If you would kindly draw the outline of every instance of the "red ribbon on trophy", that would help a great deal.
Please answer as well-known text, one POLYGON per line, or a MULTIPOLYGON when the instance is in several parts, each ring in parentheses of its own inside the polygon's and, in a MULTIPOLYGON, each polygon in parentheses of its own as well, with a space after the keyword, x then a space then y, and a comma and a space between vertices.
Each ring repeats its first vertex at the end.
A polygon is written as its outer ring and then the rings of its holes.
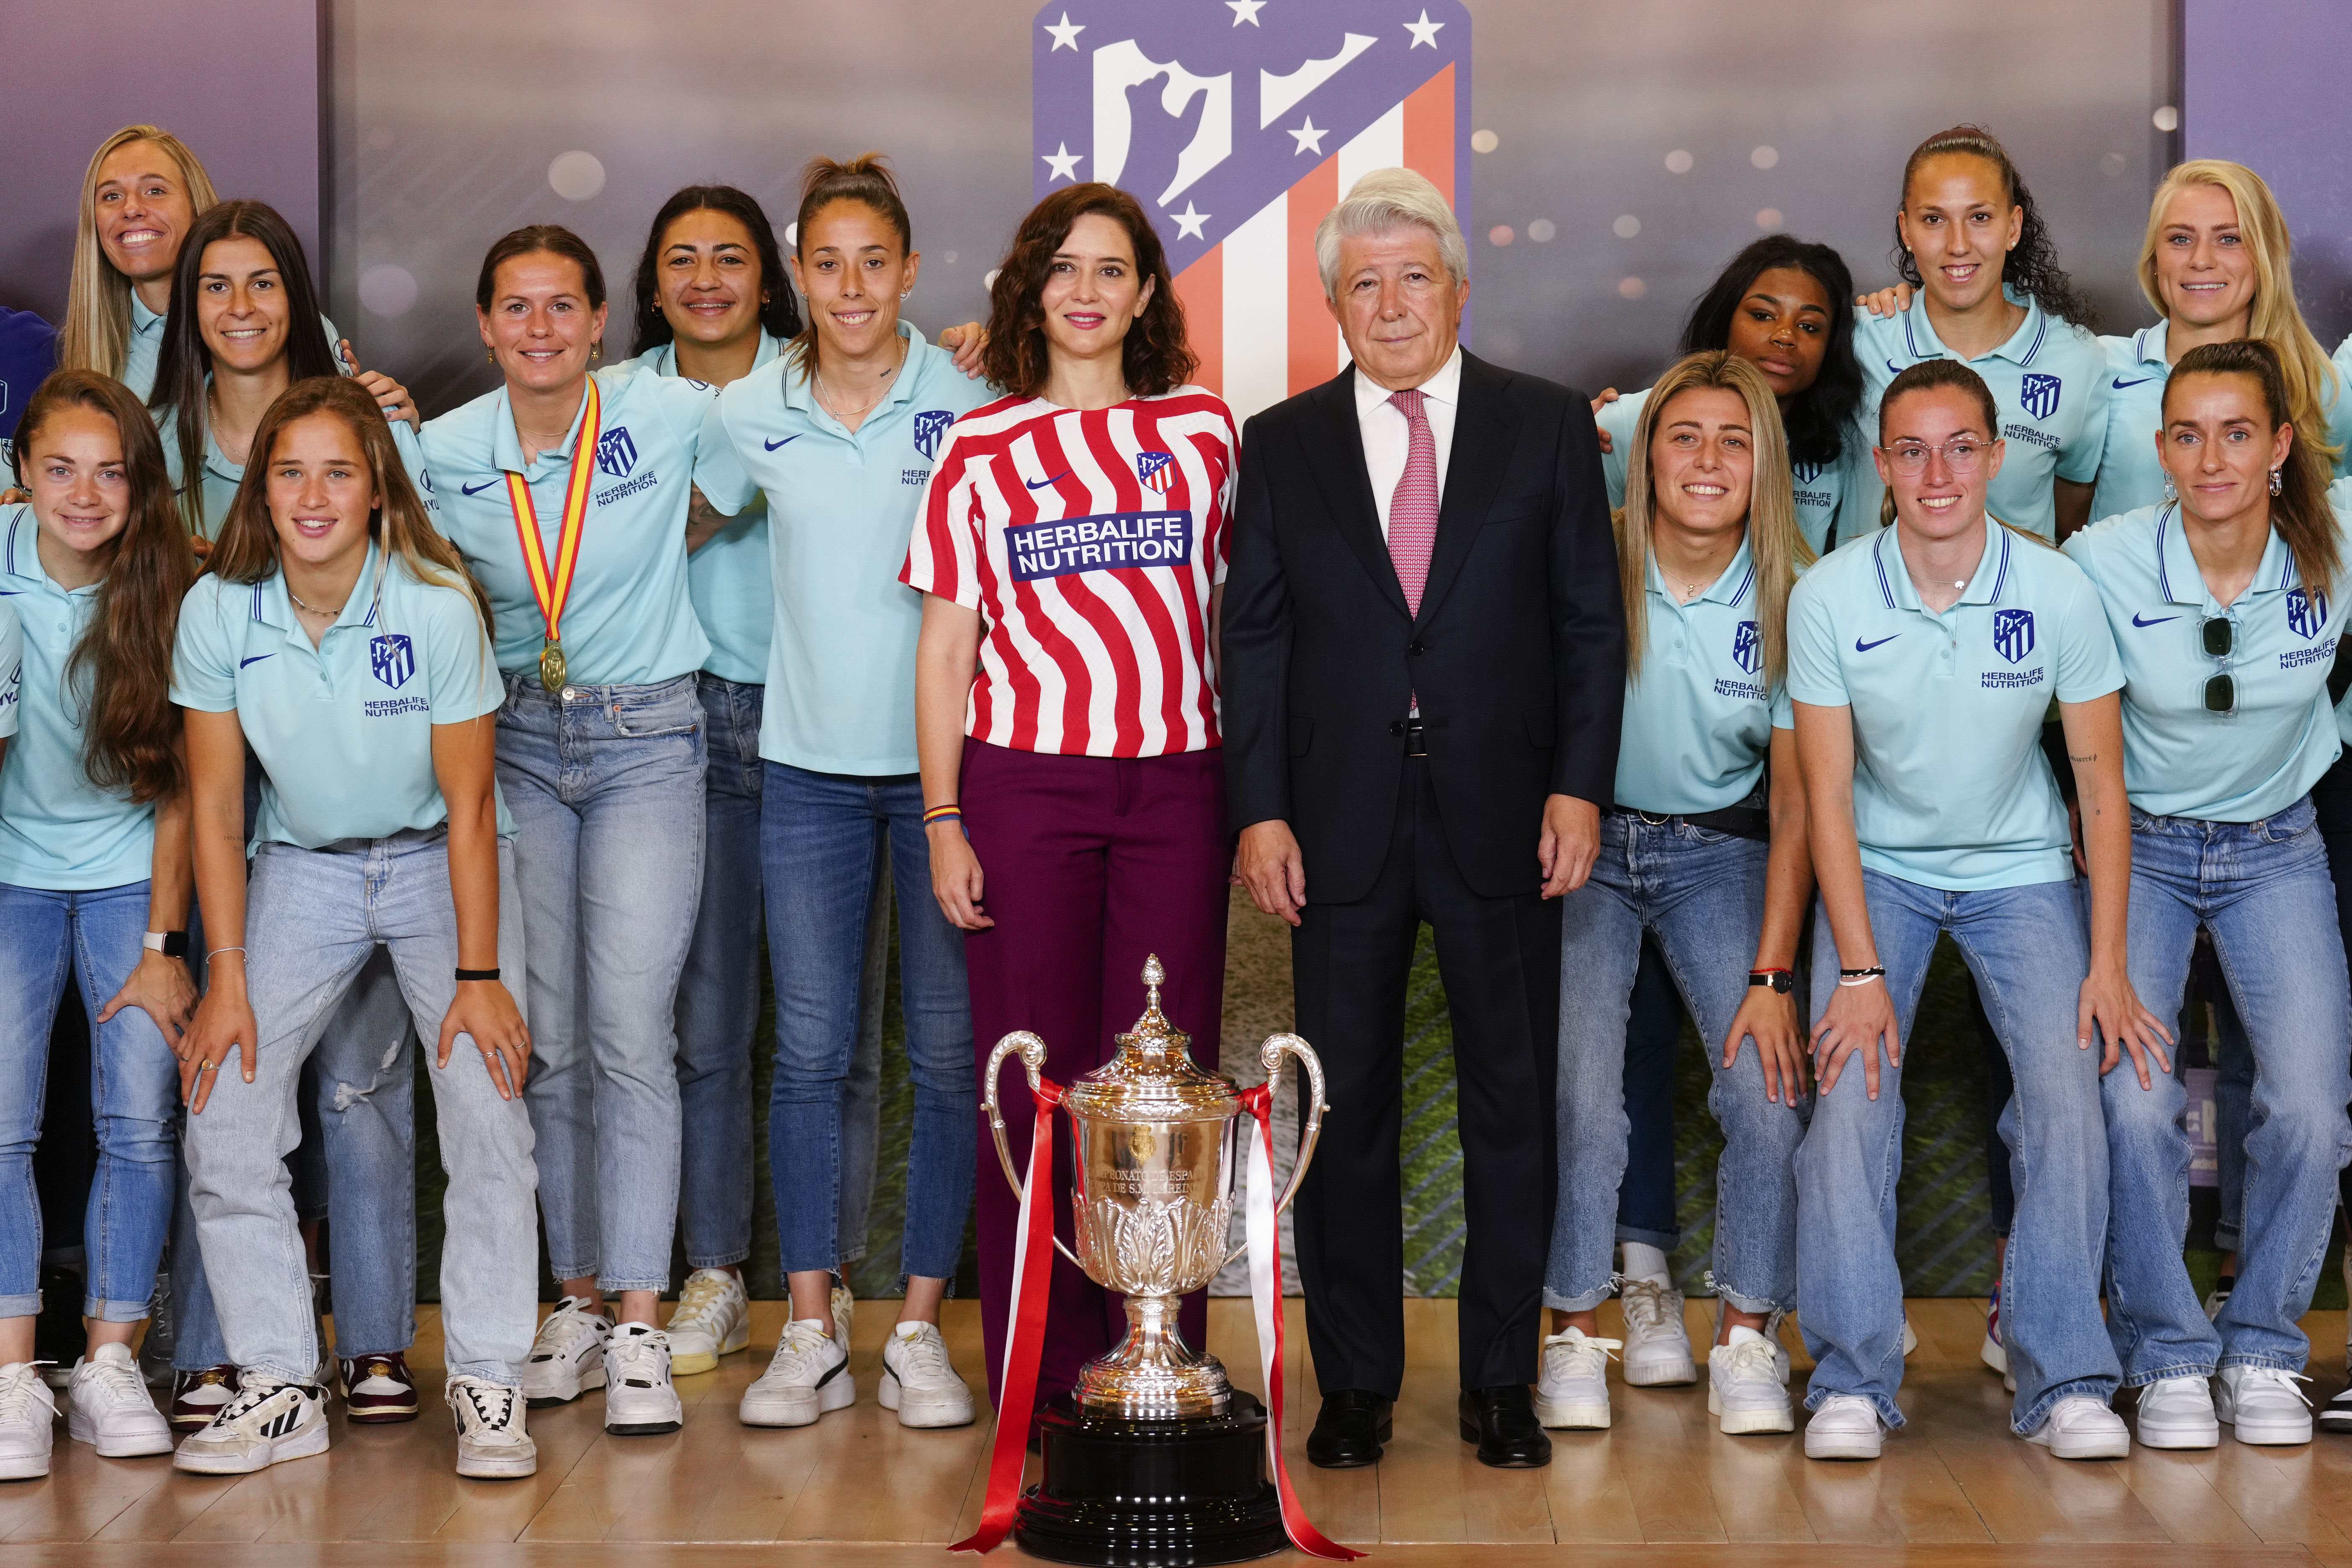
POLYGON ((1278 1186, 1274 1171, 1271 1123, 1273 1079, 1243 1092, 1241 1102, 1252 1117, 1252 1146, 1244 1160, 1248 1169, 1245 1223, 1253 1304, 1268 1410, 1266 1446, 1286 1531, 1295 1548, 1309 1555, 1335 1561, 1352 1561, 1366 1554, 1335 1543, 1323 1535, 1307 1518, 1288 1477, 1282 1447, 1285 1398, 1283 1375, 1285 1318, 1281 1297, 1281 1258, 1275 1205, 1278 1186))
POLYGON ((1037 1194, 1051 1192, 1054 1110, 1061 1103, 1063 1088, 1042 1079, 1032 1093, 1037 1109, 1028 1167, 1018 1212, 1012 1289, 1013 1311, 1002 1373, 998 1423, 993 1437, 988 1485, 981 1523, 972 1535, 950 1546, 950 1551, 989 1552, 1011 1532, 1018 1506, 1049 1303, 1054 1219, 1050 1194, 1040 1215, 1032 1206, 1037 1194))

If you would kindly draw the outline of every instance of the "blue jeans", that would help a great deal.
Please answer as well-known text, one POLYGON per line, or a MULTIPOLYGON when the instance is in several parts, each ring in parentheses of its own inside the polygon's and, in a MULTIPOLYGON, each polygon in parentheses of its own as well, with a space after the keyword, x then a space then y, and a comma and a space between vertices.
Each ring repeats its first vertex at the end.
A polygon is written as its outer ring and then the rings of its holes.
MULTIPOLYGON (((1872 933, 1902 1035, 1907 1043, 1938 933, 1950 935, 1976 982, 2013 1075, 2016 1089, 2001 1116, 2017 1202, 2002 1287, 2002 1338, 2017 1384, 2011 1426, 2020 1435, 2036 1429, 2057 1399, 2077 1394, 2110 1400, 2121 1374, 2100 1313, 2101 1265, 2107 1226, 2108 1160, 2101 1114, 2097 1047, 2077 1047, 2077 1010, 2089 960, 2082 908, 2072 882, 1951 892, 1865 869, 1864 876, 1872 933)), ((1883 1065, 1879 1099, 1868 1099, 1859 1051, 1829 1092, 1816 1094, 1810 1129, 1797 1157, 1799 1268, 1805 1296, 1801 1325, 1817 1365, 1809 1383, 1808 1409, 1835 1394, 1867 1397, 1891 1426, 1904 1424, 1893 1397, 1902 1380, 1903 1288, 1895 1251, 1904 1116, 1901 1068, 1883 1065)), ((1816 916, 1812 983, 1815 1022, 1835 994, 1841 961, 1824 908, 1816 916)))
POLYGON ((498 777, 515 823, 535 1058, 525 1095, 537 1137, 541 1203, 551 1270, 558 1280, 594 1276, 605 1291, 667 1289, 678 1208, 681 1128, 674 1005, 702 888, 705 838, 703 713, 693 675, 649 686, 568 687, 552 695, 534 679, 511 676, 498 722, 498 777))
POLYGON ((2242 1240, 2235 1288, 2217 1321, 2208 1323, 2179 1255, 2189 1219, 2189 1148, 2182 1080, 2158 1074, 2145 1091, 2126 1059, 2105 1077, 2104 1091, 2111 1167, 2107 1326, 2127 1384, 2212 1373, 2218 1363, 2303 1370, 2310 1346, 2296 1323, 2309 1305, 2328 1242, 2337 1196, 2336 1176, 2352 1152, 2352 1000, 2326 855, 2308 797, 2262 822, 2222 823, 2133 814, 2133 871, 2129 921, 2130 978, 2143 1003, 2175 1033, 2198 927, 2208 929, 2252 1047, 2255 1072, 2245 1145, 2242 1240))
MULTIPOLYGON (((283 1156, 298 1142, 299 1072, 377 942, 385 943, 410 1011, 437 1032, 455 997, 457 941, 445 834, 436 829, 310 849, 265 844, 253 859, 246 928, 247 986, 257 1026, 255 1081, 244 1082, 234 1056, 223 1066, 205 1110, 188 1119, 187 1157, 204 1266, 231 1362, 280 1379, 308 1383, 319 1361, 307 1268, 283 1156)), ((517 1386, 536 1321, 533 1134, 522 1103, 502 1098, 470 1037, 459 1036, 447 1066, 431 1068, 441 1157, 447 1179, 440 1282, 447 1372, 517 1386)), ((512 846, 500 845, 499 968, 520 973, 525 945, 512 846)))
MULTIPOLYGON (((59 892, 0 884, 0 1319, 33 1316, 40 1310, 41 1209, 32 1173, 32 1155, 39 1139, 51 1028, 70 972, 80 976, 86 1015, 93 1021, 138 965, 149 917, 150 885, 145 880, 105 889, 59 892)), ((100 1153, 84 1212, 85 1286, 80 1310, 86 1316, 111 1323, 144 1320, 172 1215, 178 1066, 159 1028, 143 1010, 129 1006, 93 1028, 90 1092, 100 1153)))
POLYGON ((1644 939, 1631 997, 1623 1062, 1624 1106, 1629 1123, 1628 1154, 1618 1196, 1615 1240, 1646 1244, 1670 1254, 1681 1246, 1675 1177, 1675 1065, 1686 1011, 1667 962, 1654 936, 1644 939))
MULTIPOLYGON (((677 995, 677 1072, 684 1133, 680 1186, 680 1223, 689 1268, 724 1268, 741 1262, 751 1253, 752 1146, 752 1051, 760 1003, 759 950, 762 908, 761 821, 764 764, 757 750, 765 687, 732 682, 705 671, 698 679, 706 727, 706 851, 700 906, 677 995)), ((878 1139, 880 1043, 888 939, 887 868, 877 859, 878 877, 867 935, 857 1045, 843 1095, 840 1228, 845 1262, 863 1257, 869 1221, 878 1139)))
MULTIPOLYGON (((416 1261, 414 1094, 417 1037, 389 949, 380 948, 368 957, 312 1054, 308 1087, 312 1090, 327 1173, 329 1266, 336 1352, 347 1359, 375 1352, 404 1352, 414 1342, 416 1261)), ((437 1048, 439 1018, 430 1021, 437 1048)))
POLYGON ((777 1062, 771 1103, 770 1143, 783 1268, 788 1273, 834 1268, 843 1252, 838 1223, 844 1161, 843 1099, 856 1050, 877 859, 887 854, 898 895, 903 1009, 913 1095, 902 1268, 905 1274, 951 1279, 960 1256, 975 1173, 977 1120, 971 1012, 961 932, 950 925, 932 897, 919 781, 846 779, 770 763, 766 768, 761 830, 772 966, 777 998, 777 1062))
POLYGON ((1612 1293, 1612 1246, 1631 1126, 1623 1100, 1628 1016, 1645 929, 1654 933, 1695 1020, 1714 1072, 1708 1103, 1727 1139, 1718 1167, 1714 1272, 1717 1291, 1740 1311, 1765 1312, 1794 1303, 1797 1289, 1794 1156, 1805 1131, 1801 1110, 1768 1100, 1759 1053, 1748 1040, 1729 1069, 1720 1067, 1720 1046, 1748 993, 1747 975, 1761 933, 1768 846, 1670 819, 1659 824, 1612 813, 1602 818, 1600 853, 1588 882, 1563 899, 1557 1118, 1559 1172, 1544 1298, 1556 1310, 1588 1310, 1612 1293))

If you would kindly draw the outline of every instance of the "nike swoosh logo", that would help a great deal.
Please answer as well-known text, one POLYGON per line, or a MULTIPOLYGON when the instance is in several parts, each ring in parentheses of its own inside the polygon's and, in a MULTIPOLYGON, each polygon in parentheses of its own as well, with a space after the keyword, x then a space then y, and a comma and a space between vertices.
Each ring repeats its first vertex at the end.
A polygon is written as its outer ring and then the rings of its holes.
POLYGON ((1058 482, 1061 479, 1069 477, 1071 470, 1065 470, 1060 474, 1042 481, 1027 481, 1027 488, 1033 491, 1047 488, 1058 482))
POLYGON ((1902 368, 1890 359, 1886 362, 1889 372, 1900 374, 1902 368))
POLYGON ((241 659, 239 665, 240 669, 275 656, 273 653, 264 655, 248 657, 241 659))
POLYGON ((2119 378, 2111 380, 2111 387, 2116 391, 2145 384, 2158 378, 2145 377, 2131 381, 2126 381, 2119 378))
POLYGON ((498 479, 478 486, 461 486, 461 492, 464 496, 470 497, 503 482, 498 479))
POLYGON ((800 436, 796 434, 776 441, 762 441, 765 450, 772 452, 794 440, 799 439, 800 436))
POLYGON ((1901 634, 1894 634, 1888 637, 1866 643, 1857 637, 1854 646, 1856 653, 1864 653, 1895 639, 1901 634))
POLYGON ((2179 615, 2151 619, 2144 618, 2136 612, 2131 622, 2135 627, 2143 628, 2182 618, 2179 615))

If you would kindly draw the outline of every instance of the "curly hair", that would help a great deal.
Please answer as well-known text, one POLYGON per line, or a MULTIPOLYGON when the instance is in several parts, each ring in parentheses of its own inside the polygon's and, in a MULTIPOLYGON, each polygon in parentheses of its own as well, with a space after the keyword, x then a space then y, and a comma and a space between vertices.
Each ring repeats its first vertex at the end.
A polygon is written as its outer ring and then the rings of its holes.
MULTIPOLYGON (((2042 215, 2005 148, 1988 130, 1965 123, 1930 136, 1912 152, 1906 163, 1903 179, 1904 202, 1907 205, 1912 182, 1920 165, 1932 157, 1966 154, 1993 163, 2010 200, 2022 214, 2019 241, 2003 260, 2001 283, 2035 300, 2044 310, 2074 324, 2095 326, 2095 310, 2058 263, 2056 247, 2042 215)), ((1902 279, 1915 289, 1924 289, 1924 279, 1903 239, 1899 215, 1892 259, 1902 279)))
POLYGON ((989 381, 1014 396, 1034 397, 1042 394, 1050 372, 1041 300, 1054 259, 1078 217, 1096 213, 1119 224, 1129 236, 1138 273, 1151 285, 1151 297, 1123 339, 1122 368, 1130 395, 1160 395, 1187 383, 1200 362, 1188 344, 1182 306, 1176 295, 1163 248, 1142 205, 1126 191, 1098 182, 1064 187, 1047 195, 1024 217, 992 289, 992 309, 982 368, 989 381))
POLYGON ((661 254, 667 229, 677 219, 699 211, 716 212, 735 218, 751 236, 759 268, 757 287, 769 294, 758 311, 761 328, 779 341, 791 341, 802 329, 797 300, 782 264, 776 237, 767 215, 755 198, 734 186, 698 185, 681 189, 667 199, 655 216, 633 282, 635 334, 631 353, 639 356, 674 341, 675 332, 657 298, 661 254))
POLYGON ((1838 252, 1828 246, 1777 233, 1753 241, 1729 262, 1712 286, 1694 303, 1678 348, 1684 357, 1727 349, 1736 311, 1765 271, 1782 268, 1801 272, 1821 285, 1830 303, 1828 340, 1815 381, 1790 399, 1783 414, 1790 456, 1799 462, 1831 463, 1840 457, 1845 433, 1861 402, 1864 382, 1853 348, 1853 312, 1844 305, 1854 293, 1850 271, 1838 252))

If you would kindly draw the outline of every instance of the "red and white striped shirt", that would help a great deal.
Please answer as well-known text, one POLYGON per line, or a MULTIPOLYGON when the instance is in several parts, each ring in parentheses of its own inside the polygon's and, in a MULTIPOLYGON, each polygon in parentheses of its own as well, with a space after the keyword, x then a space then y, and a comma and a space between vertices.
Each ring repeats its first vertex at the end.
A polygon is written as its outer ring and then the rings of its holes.
POLYGON ((1045 753, 1145 758, 1220 746, 1216 693, 1207 672, 1211 590, 1225 578, 1240 438, 1230 411, 1217 395, 1190 385, 1161 396, 1133 398, 1105 410, 1075 411, 1038 399, 1003 398, 965 415, 948 430, 928 485, 901 583, 982 612, 985 626, 965 728, 971 737, 1008 748, 1045 753))

